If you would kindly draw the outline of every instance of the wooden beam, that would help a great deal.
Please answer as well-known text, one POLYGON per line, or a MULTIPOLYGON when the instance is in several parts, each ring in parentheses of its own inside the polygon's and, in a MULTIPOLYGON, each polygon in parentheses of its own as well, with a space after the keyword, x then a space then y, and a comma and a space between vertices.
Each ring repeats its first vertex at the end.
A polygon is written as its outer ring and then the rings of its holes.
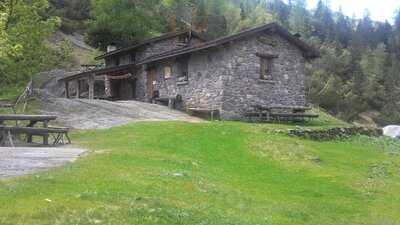
POLYGON ((279 55, 275 54, 265 53, 261 53, 257 52, 256 55, 257 56, 261 58, 271 59, 275 58, 279 58, 279 55))

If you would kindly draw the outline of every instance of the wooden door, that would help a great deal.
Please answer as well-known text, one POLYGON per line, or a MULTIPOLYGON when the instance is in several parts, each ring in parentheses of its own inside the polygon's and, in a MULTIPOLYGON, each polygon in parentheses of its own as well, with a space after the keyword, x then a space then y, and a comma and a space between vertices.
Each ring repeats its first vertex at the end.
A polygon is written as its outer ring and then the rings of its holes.
POLYGON ((150 100, 154 97, 153 96, 155 89, 156 73, 155 69, 151 69, 148 71, 147 80, 147 95, 149 100, 150 100))

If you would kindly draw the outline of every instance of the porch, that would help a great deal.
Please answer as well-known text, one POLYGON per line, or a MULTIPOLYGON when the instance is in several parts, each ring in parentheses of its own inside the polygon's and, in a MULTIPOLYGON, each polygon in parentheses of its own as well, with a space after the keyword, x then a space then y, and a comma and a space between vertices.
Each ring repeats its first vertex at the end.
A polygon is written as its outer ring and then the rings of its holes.
POLYGON ((99 68, 98 66, 94 66, 88 69, 88 65, 83 65, 86 71, 60 79, 60 82, 64 82, 65 96, 67 98, 83 98, 92 100, 93 99, 116 100, 134 100, 136 97, 136 79, 134 65, 129 65, 107 68, 99 68))

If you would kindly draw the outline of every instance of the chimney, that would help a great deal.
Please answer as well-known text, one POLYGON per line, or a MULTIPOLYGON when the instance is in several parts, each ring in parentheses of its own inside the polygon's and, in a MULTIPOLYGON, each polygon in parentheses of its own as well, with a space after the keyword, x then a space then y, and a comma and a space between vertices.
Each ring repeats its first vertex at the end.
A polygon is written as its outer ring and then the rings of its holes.
POLYGON ((107 46, 107 53, 117 50, 117 48, 115 44, 111 44, 107 46))

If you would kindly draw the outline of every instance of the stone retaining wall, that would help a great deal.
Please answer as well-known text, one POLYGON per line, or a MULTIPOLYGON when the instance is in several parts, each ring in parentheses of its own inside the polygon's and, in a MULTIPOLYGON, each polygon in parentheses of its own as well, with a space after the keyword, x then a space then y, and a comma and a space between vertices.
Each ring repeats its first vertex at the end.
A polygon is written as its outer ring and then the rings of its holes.
POLYGON ((315 130, 309 129, 293 129, 288 131, 289 136, 294 136, 313 140, 324 141, 346 138, 357 135, 363 135, 375 137, 378 137, 383 135, 383 133, 382 129, 376 129, 361 127, 351 127, 347 128, 335 128, 315 130))

